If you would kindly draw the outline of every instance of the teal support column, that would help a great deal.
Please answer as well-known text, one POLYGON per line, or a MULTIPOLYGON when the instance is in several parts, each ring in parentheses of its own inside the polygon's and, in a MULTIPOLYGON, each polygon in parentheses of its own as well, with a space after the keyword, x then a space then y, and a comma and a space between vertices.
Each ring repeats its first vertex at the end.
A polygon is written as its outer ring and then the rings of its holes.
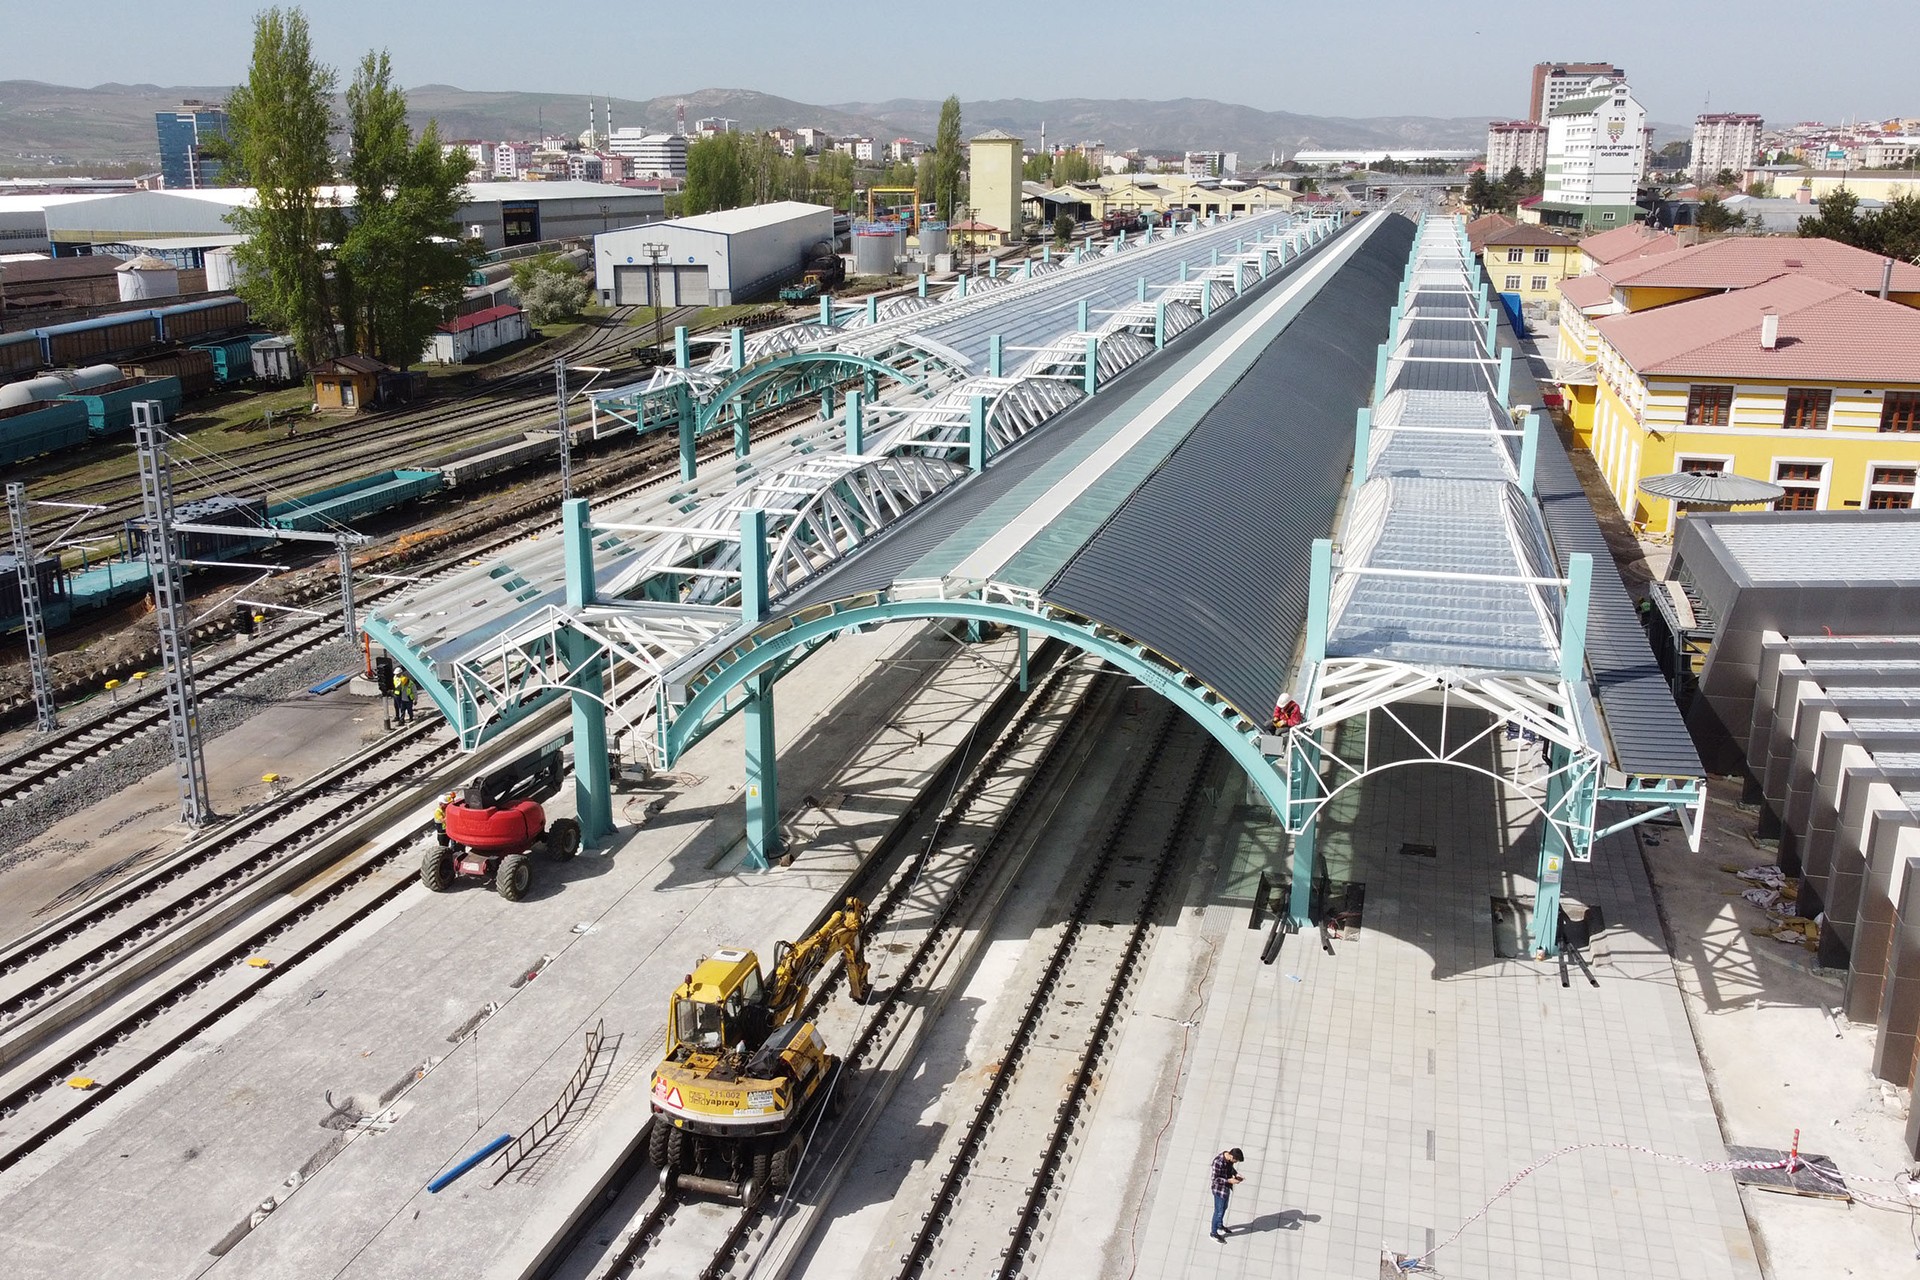
POLYGON ((743 370, 745 365, 744 336, 744 330, 737 326, 730 329, 730 366, 733 371, 743 370))
POLYGON ((1042 262, 1046 265, 1050 265, 1052 261, 1052 249, 1050 244, 1043 245, 1043 253, 1042 262))
POLYGON ((1098 335, 1088 334, 1086 340, 1083 389, 1087 396, 1091 397, 1096 393, 1098 384, 1098 335))
POLYGON ((1002 377, 1004 368, 1004 344, 1003 335, 996 333, 989 336, 989 375, 996 378, 1002 377))
POLYGON ((1118 249, 1124 250, 1126 243, 1126 232, 1123 228, 1118 234, 1116 242, 1118 249))
POLYGON ((1357 410, 1353 462, 1353 485, 1356 489, 1365 483, 1369 475, 1370 461, 1370 438, 1372 421, 1372 410, 1364 407, 1357 410))
POLYGON ((675 366, 680 369, 686 369, 690 367, 690 350, 688 332, 686 326, 676 326, 674 332, 675 366))
POLYGON ((1389 338, 1395 340, 1398 336, 1404 313, 1405 302, 1396 302, 1390 310, 1389 317, 1389 338))
POLYGON ((1306 623, 1304 666, 1310 668, 1316 667, 1325 660, 1328 637, 1332 580, 1332 545, 1330 539, 1316 539, 1312 545, 1310 557, 1309 608, 1306 623))
POLYGON ((833 385, 829 384, 822 388, 821 396, 822 410, 821 417, 823 421, 831 421, 835 412, 835 389, 833 385))
POLYGON ((1588 553, 1574 553, 1569 557, 1568 574, 1569 583, 1561 621, 1561 676, 1568 684, 1577 684, 1585 679, 1585 652, 1592 579, 1592 556, 1588 553))
POLYGON ((1210 256, 1210 266, 1215 267, 1219 266, 1220 256, 1218 247, 1211 249, 1210 256))
POLYGON ((1137 278, 1136 290, 1136 300, 1142 302, 1147 301, 1148 295, 1148 282, 1146 276, 1141 276, 1137 278))
MULTIPOLYGON (((764 872, 781 853, 778 820, 778 782, 772 674, 762 673, 748 680, 742 713, 745 738, 745 764, 746 868, 764 872)), ((743 621, 750 627, 757 626, 766 617, 768 597, 765 511, 752 507, 741 512, 741 602, 743 621)))
MULTIPOLYGON (((570 694, 577 817, 584 841, 603 842, 613 831, 611 800, 611 770, 607 739, 604 673, 607 659, 597 640, 568 627, 560 633, 561 658, 573 675, 569 683, 574 692, 570 694)), ((566 598, 569 610, 576 612, 596 603, 589 504, 585 499, 572 499, 563 504, 563 536, 565 540, 566 598)))
POLYGON ((958 299, 964 299, 967 295, 967 275, 962 274, 957 277, 957 284, 955 296, 958 299))
POLYGON ((986 435, 987 401, 985 395, 970 396, 969 438, 969 466, 974 475, 983 472, 987 463, 986 456, 986 435))
POLYGON ((1373 398, 1374 403, 1378 404, 1383 400, 1386 393, 1386 381, 1389 356, 1389 346, 1384 343, 1377 348, 1373 398))
POLYGON ((1088 300, 1082 298, 1077 305, 1077 332, 1084 333, 1088 332, 1090 325, 1090 304, 1088 300))
POLYGON ((1021 692, 1027 692, 1029 688, 1029 634, 1026 628, 1016 629, 1018 661, 1018 687, 1021 692))
POLYGON ((1188 278, 1188 263, 1183 259, 1179 264, 1179 281, 1186 282, 1188 278))
POLYGON ((1166 338, 1166 317, 1167 301, 1163 297, 1157 301, 1155 307, 1154 332, 1154 345, 1156 350, 1164 349, 1166 338))
POLYGON ((697 476, 697 415, 689 387, 685 383, 677 387, 676 403, 677 411, 681 478, 683 482, 692 481, 697 476))
POLYGON ((1509 403, 1512 368, 1512 348, 1501 349, 1500 357, 1497 390, 1496 395, 1500 404, 1505 408, 1509 403))
POLYGON ((1203 279, 1199 293, 1201 319, 1205 320, 1211 316, 1211 299, 1212 281, 1203 279))
MULTIPOLYGON (((1535 901, 1531 923, 1534 952, 1547 956, 1558 955, 1558 927, 1563 879, 1568 859, 1569 847, 1563 829, 1552 820, 1543 819, 1537 873, 1535 901)), ((1545 797, 1546 812, 1552 818, 1564 819, 1570 815, 1566 803, 1569 790, 1565 776, 1571 755, 1567 748, 1557 743, 1550 746, 1548 753, 1549 772, 1545 797)))
MULTIPOLYGON (((1317 817, 1304 821, 1300 831, 1290 839, 1291 869, 1288 909, 1288 920, 1296 929, 1311 926, 1311 918, 1314 884, 1317 877, 1317 817)), ((1317 745, 1303 744, 1298 751, 1289 751, 1288 776, 1289 798, 1296 802, 1310 802, 1317 788, 1317 745)))
POLYGON ((849 455, 859 455, 864 453, 863 397, 861 391, 855 390, 848 393, 846 407, 846 448, 849 455))
POLYGON ((733 427, 734 445, 734 455, 739 458, 749 457, 751 445, 751 433, 750 422, 744 401, 736 400, 730 409, 733 427))
POLYGON ((1271 256, 1264 247, 1259 255, 1259 275, 1262 280, 1268 279, 1270 272, 1271 256))
POLYGON ((878 296, 870 294, 866 301, 866 315, 869 326, 876 325, 878 321, 878 296))
POLYGON ((917 285, 917 296, 922 299, 927 298, 928 276, 924 271, 918 278, 917 285))
POLYGON ((1518 474, 1519 485, 1522 491, 1529 496, 1534 495, 1537 462, 1540 422, 1538 413, 1529 412, 1524 420, 1518 474))
POLYGON ((989 277, 997 279, 999 275, 1000 261, 996 256, 989 259, 989 268, 988 273, 989 277))
POLYGON ((1497 320, 1491 313, 1484 315, 1484 340, 1486 349, 1490 352, 1497 348, 1497 320))
POLYGON ((831 297, 823 295, 819 300, 819 312, 818 323, 823 327, 831 327, 833 320, 833 301, 831 297))

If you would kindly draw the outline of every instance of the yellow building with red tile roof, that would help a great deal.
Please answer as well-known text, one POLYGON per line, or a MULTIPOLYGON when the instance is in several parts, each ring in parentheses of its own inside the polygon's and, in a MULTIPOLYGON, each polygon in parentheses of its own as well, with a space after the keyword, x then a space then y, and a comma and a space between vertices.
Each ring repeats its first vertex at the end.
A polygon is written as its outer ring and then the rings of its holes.
POLYGON ((1670 532, 1674 503, 1641 495, 1640 482, 1648 476, 1680 471, 1722 470, 1782 485, 1788 491, 1776 506, 1794 510, 1913 508, 1920 463, 1920 310, 1816 275, 1787 273, 1758 284, 1667 305, 1597 317, 1590 449, 1621 509, 1641 532, 1670 532))

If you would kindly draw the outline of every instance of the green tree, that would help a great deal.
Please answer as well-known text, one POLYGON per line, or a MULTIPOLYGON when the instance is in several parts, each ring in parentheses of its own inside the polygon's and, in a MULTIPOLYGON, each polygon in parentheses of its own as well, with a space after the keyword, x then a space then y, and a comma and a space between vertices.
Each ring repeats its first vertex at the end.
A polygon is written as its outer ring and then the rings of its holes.
POLYGON ((687 174, 683 191, 683 208, 688 215, 740 207, 745 201, 746 184, 740 144, 741 134, 721 133, 697 141, 688 149, 687 174))
POLYGON ((1722 168, 1713 176, 1713 185, 1722 188, 1732 188, 1738 183, 1738 174, 1730 168, 1722 168))
POLYGON ((582 273, 555 254, 541 254, 514 264, 512 275, 515 290, 531 322, 537 325, 577 314, 589 303, 593 287, 582 273))
POLYGON ((1709 194, 1703 199, 1695 215, 1695 223, 1701 231, 1708 233, 1721 233, 1743 230, 1747 224, 1745 215, 1729 208, 1718 196, 1709 194))
POLYGON ((1482 214, 1495 207, 1499 197, 1494 185, 1488 179, 1485 170, 1476 170, 1470 177, 1465 189, 1464 198, 1469 207, 1477 214, 1482 214))
POLYGON ((1517 206, 1520 201, 1528 196, 1530 183, 1527 173, 1517 165, 1509 168, 1494 188, 1498 198, 1497 207, 1504 210, 1517 206))
POLYGON ((1084 151, 1075 149, 1064 153, 1057 158, 1053 167, 1053 180, 1056 185, 1089 181, 1094 175, 1094 167, 1084 151))
POLYGON ((1798 233, 1801 237, 1830 239, 1861 248, 1872 248, 1867 242, 1870 230, 1858 214, 1858 196, 1845 187, 1838 187, 1819 201, 1816 214, 1801 218, 1798 224, 1798 233))
POLYGON ((961 143, 962 118, 960 101, 957 96, 949 96, 942 105, 938 122, 933 156, 931 197, 937 202, 939 217, 949 221, 953 219, 955 209, 961 202, 961 177, 963 166, 961 143))
POLYGON ((1920 195, 1904 194, 1887 201, 1881 208, 1870 214, 1879 244, 1879 252, 1904 262, 1920 264, 1920 195))
POLYGON ((394 82, 389 56, 383 51, 365 55, 347 92, 349 148, 345 175, 355 188, 354 208, 337 255, 336 283, 346 344, 402 368, 418 361, 434 329, 457 302, 475 261, 472 246, 462 235, 456 214, 467 197, 465 182, 471 160, 463 150, 443 155, 436 124, 430 122, 416 141, 406 123, 406 97, 394 82))
POLYGON ((1050 156, 1042 155, 1034 155, 1025 159, 1023 169, 1023 180, 1046 184, 1051 184, 1052 161, 1050 156))
POLYGON ((227 221, 247 239, 236 248, 237 289, 261 323, 289 334, 308 364, 336 355, 329 273, 320 245, 338 240, 340 215, 324 189, 335 180, 329 136, 335 126, 331 104, 336 82, 333 72, 314 60, 306 17, 300 9, 270 8, 255 16, 253 54, 246 79, 229 97, 227 139, 222 151, 236 180, 249 182, 257 191, 253 206, 233 210, 227 221))
POLYGON ((1061 213, 1053 221, 1053 237, 1056 243, 1064 245, 1071 241, 1076 225, 1075 219, 1070 214, 1061 213))

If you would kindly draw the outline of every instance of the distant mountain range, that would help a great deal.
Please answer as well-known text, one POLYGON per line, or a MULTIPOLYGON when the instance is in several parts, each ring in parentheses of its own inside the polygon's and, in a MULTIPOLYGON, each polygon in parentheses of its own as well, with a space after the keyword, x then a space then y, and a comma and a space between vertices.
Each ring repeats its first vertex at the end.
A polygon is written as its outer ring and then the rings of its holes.
MULTIPOLYGON (((1262 111, 1240 105, 1191 98, 1166 101, 1135 99, 994 100, 963 104, 964 131, 969 136, 989 128, 1001 128, 1038 144, 1043 123, 1050 142, 1102 141, 1113 150, 1175 151, 1204 148, 1237 151, 1248 162, 1305 148, 1422 148, 1471 151, 1484 145, 1488 115, 1457 117, 1402 116, 1349 118, 1262 111)), ((153 114, 189 99, 220 100, 225 88, 106 84, 84 89, 14 79, 0 82, 0 165, 26 169, 157 162, 153 114)), ((644 100, 612 99, 613 124, 670 130, 682 104, 689 123, 706 115, 732 118, 748 129, 812 126, 843 134, 932 141, 941 103, 911 99, 820 106, 747 90, 705 89, 644 100)), ((437 118, 443 138, 500 138, 579 134, 588 127, 588 96, 467 90, 430 83, 407 91, 415 127, 437 118)), ((1679 127, 1656 125, 1656 138, 1691 136, 1679 127)))

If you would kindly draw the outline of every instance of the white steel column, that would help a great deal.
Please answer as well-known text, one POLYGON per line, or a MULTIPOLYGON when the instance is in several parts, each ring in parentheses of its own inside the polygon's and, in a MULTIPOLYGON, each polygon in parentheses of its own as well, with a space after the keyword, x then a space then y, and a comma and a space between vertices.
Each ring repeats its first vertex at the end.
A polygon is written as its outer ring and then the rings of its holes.
POLYGON ((172 530, 173 504, 160 401, 146 401, 132 405, 141 476, 146 547, 160 629, 160 645, 168 692, 170 728, 180 796, 182 821, 197 829, 213 816, 197 717, 192 670, 191 645, 172 530))
POLYGON ((27 644, 32 685, 36 709, 36 726, 41 733, 57 728, 56 712, 47 664, 46 642, 36 565, 30 539, 25 484, 14 482, 5 486, 23 610, 23 629, 27 644))

